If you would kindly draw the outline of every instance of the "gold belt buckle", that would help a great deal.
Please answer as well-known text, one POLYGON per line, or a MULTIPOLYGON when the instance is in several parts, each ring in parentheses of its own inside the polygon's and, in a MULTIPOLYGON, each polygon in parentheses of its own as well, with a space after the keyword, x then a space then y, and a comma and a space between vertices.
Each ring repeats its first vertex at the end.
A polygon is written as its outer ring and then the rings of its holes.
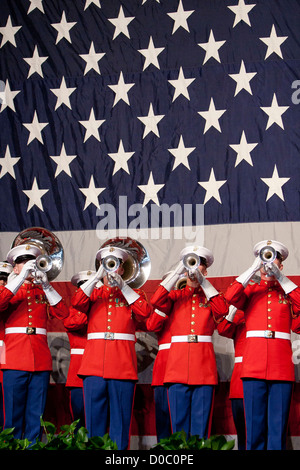
POLYGON ((104 339, 111 340, 115 339, 114 338, 114 333, 110 332, 105 332, 104 339))
POLYGON ((188 342, 191 343, 197 343, 198 341, 198 335, 194 334, 190 334, 189 336, 188 334, 188 342))
POLYGON ((35 335, 36 333, 36 328, 34 327, 27 327, 26 330, 26 334, 29 335, 35 335))
POLYGON ((275 338, 275 331, 267 330, 265 332, 265 338, 271 339, 275 338))

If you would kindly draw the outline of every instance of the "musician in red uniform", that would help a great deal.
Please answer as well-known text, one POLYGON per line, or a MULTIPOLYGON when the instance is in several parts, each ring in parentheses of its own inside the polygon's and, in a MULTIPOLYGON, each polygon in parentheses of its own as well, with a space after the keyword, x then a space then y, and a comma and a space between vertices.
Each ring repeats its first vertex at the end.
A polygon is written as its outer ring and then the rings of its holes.
POLYGON ((282 273, 283 261, 288 257, 288 250, 281 242, 264 240, 255 245, 254 250, 255 260, 252 266, 237 278, 227 290, 226 297, 229 303, 244 311, 246 326, 246 336, 242 367, 242 373, 247 437, 246 446, 247 450, 276 450, 285 449, 288 418, 293 385, 295 379, 290 334, 292 318, 300 313, 300 289, 282 273), (261 251, 264 247, 273 248, 277 255, 274 261, 262 262, 261 251), (250 279, 259 269, 261 274, 261 284, 249 284, 250 279))
MULTIPOLYGON (((70 345, 70 361, 66 383, 66 387, 70 390, 70 408, 73 421, 79 420, 78 427, 85 426, 84 401, 83 396, 83 386, 82 379, 78 375, 78 371, 80 367, 82 358, 87 340, 87 315, 84 313, 70 306, 69 311, 69 316, 64 319, 64 326, 67 332, 70 345)), ((82 271, 74 275, 71 280, 71 283, 78 288, 91 277, 95 275, 95 271, 87 270, 86 271, 82 271)))
MULTIPOLYGON (((10 274, 12 273, 13 269, 12 265, 6 262, 0 262, 0 293, 2 289, 7 283, 7 280, 10 274)), ((0 363, 5 360, 5 356, 4 335, 4 322, 1 314, 0 319, 0 363)), ((3 404, 2 381, 2 372, 0 369, 0 424, 0 428, 2 428, 4 423, 3 404)))
POLYGON ((246 336, 246 331, 244 315, 242 311, 237 311, 236 307, 231 305, 228 314, 222 322, 220 322, 217 328, 219 334, 227 338, 233 339, 235 352, 234 362, 234 366, 231 377, 230 384, 229 397, 231 404, 233 418, 237 434, 238 450, 245 450, 246 446, 246 434, 244 410, 243 395, 243 385, 241 377, 241 371, 243 360, 243 352, 246 336))
POLYGON ((124 282, 121 276, 123 272, 122 264, 127 258, 128 254, 124 249, 110 246, 99 250, 96 256, 97 260, 101 260, 109 255, 113 255, 119 259, 121 263, 117 271, 108 275, 115 285, 111 286, 102 263, 94 277, 85 282, 78 290, 73 297, 72 302, 73 307, 84 312, 88 315, 88 321, 87 342, 78 374, 83 378, 86 425, 90 436, 103 435, 107 432, 108 420, 109 416, 109 435, 117 444, 119 450, 127 449, 129 442, 129 434, 135 386, 137 378, 137 361, 135 349, 135 334, 137 321, 143 321, 151 312, 151 307, 145 299, 142 291, 131 289, 129 285, 124 282), (104 278, 104 285, 99 288, 95 285, 104 278))
POLYGON ((1 364, 3 375, 3 385, 5 416, 4 428, 14 428, 14 438, 26 438, 33 443, 41 434, 40 418, 43 414, 45 406, 50 373, 52 369, 52 357, 48 346, 46 329, 48 313, 62 319, 68 315, 68 310, 60 296, 48 281, 46 273, 40 273, 39 284, 33 283, 32 273, 35 268, 35 258, 43 253, 36 245, 24 244, 12 248, 7 255, 7 259, 14 267, 15 276, 0 290, 0 310, 3 315, 5 323, 5 363, 1 364))
POLYGON ((170 317, 171 346, 169 351, 164 380, 168 387, 168 393, 171 417, 172 431, 176 432, 184 429, 187 434, 198 435, 202 437, 208 436, 214 391, 214 387, 218 381, 216 362, 212 339, 212 335, 219 321, 228 313, 228 307, 224 299, 205 277, 207 273, 207 269, 213 262, 213 256, 210 250, 204 247, 188 247, 181 251, 179 264, 161 283, 151 300, 153 307, 167 313, 170 317), (185 288, 178 290, 171 290, 179 278, 187 269, 182 260, 191 253, 199 257, 200 265, 195 269, 189 269, 189 278, 185 288))

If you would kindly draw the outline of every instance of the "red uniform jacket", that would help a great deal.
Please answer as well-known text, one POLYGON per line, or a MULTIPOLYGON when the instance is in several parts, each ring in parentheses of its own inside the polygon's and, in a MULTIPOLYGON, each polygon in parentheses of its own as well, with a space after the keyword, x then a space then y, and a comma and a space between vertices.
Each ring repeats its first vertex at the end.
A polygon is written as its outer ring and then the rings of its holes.
POLYGON ((235 353, 235 362, 231 378, 230 384, 229 399, 238 399, 243 398, 243 386, 241 378, 241 373, 243 357, 244 348, 246 336, 246 329, 244 316, 243 312, 237 311, 232 322, 228 321, 225 319, 220 323, 217 328, 220 335, 228 338, 233 339, 234 343, 235 353))
MULTIPOLYGON (((223 318, 228 312, 228 307, 224 299, 221 295, 216 295, 208 302, 203 292, 202 288, 192 288, 187 285, 184 289, 168 291, 160 285, 151 300, 152 306, 170 315, 170 330, 171 336, 196 334, 194 335, 200 335, 211 336, 215 330, 218 320, 223 318)), ((214 350, 212 342, 171 342, 171 347, 169 352, 165 375, 164 379, 165 383, 183 383, 191 385, 209 384, 214 386, 218 381, 217 370, 214 350)))
MULTIPOLYGON (((47 329, 48 312, 59 319, 63 319, 68 316, 68 309, 62 300, 56 306, 49 306, 45 294, 40 286, 32 283, 24 283, 14 296, 6 287, 1 288, 0 293, 0 312, 2 313, 5 324, 5 329, 13 327, 33 327, 47 329)), ((52 359, 50 350, 47 341, 47 335, 41 334, 11 333, 4 336, 5 350, 5 363, 0 364, 2 369, 9 369, 22 370, 31 372, 36 371, 52 370, 52 359)))
POLYGON ((171 343, 170 322, 170 317, 169 317, 154 310, 150 316, 147 320, 146 325, 148 331, 152 331, 156 333, 159 348, 154 363, 152 375, 152 379, 151 386, 164 386, 164 378, 168 355, 171 343))
MULTIPOLYGON (((92 333, 104 333, 108 332, 113 333, 130 334, 135 335, 136 327, 138 321, 142 321, 151 314, 152 309, 144 297, 142 291, 137 292, 141 295, 134 303, 129 306, 118 287, 101 286, 100 288, 95 288, 89 298, 80 288, 74 295, 71 302, 74 308, 82 311, 88 315, 88 335, 92 333)), ((137 361, 135 347, 135 341, 119 339, 88 339, 78 374, 81 376, 98 376, 109 379, 137 380, 137 361)))
MULTIPOLYGON (((300 311, 300 289, 296 288, 287 296, 277 281, 261 281, 260 284, 249 284, 245 289, 240 282, 234 281, 225 294, 229 303, 244 311, 247 332, 255 330, 281 332, 290 334, 292 319, 293 315, 298 315, 300 311)), ((246 337, 245 344, 241 377, 256 378, 266 380, 294 381, 295 377, 294 372, 294 365, 292 361, 292 354, 291 341, 286 339, 257 337, 246 337)))
POLYGON ((64 326, 67 332, 69 340, 70 346, 70 360, 66 384, 67 387, 83 387, 82 379, 78 375, 78 371, 80 367, 83 355, 87 340, 87 315, 71 307, 70 307, 69 311, 69 315, 64 321, 64 326))

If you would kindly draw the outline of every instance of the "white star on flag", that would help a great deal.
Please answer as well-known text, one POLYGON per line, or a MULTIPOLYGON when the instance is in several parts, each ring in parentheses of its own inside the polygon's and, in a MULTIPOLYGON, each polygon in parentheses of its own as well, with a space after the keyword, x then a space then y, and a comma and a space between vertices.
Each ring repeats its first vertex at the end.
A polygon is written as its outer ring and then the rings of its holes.
POLYGON ((245 0, 239 0, 238 5, 230 6, 227 7, 235 14, 235 18, 233 26, 234 28, 240 21, 244 21, 247 25, 251 26, 251 25, 248 14, 256 5, 257 4, 250 4, 246 5, 244 1, 245 0))
POLYGON ((108 18, 108 22, 109 20, 115 27, 114 35, 113 37, 113 41, 119 34, 123 33, 126 37, 130 38, 128 27, 129 23, 135 18, 133 17, 125 17, 123 9, 121 5, 119 12, 119 14, 117 18, 108 18))
POLYGON ((135 152, 125 152, 122 140, 120 140, 118 151, 117 153, 108 153, 108 154, 112 159, 115 163, 113 172, 113 176, 118 170, 122 169, 128 173, 129 175, 130 173, 128 167, 128 160, 132 157, 135 152))
POLYGON ((204 135, 210 127, 214 127, 216 129, 221 133, 221 129, 219 124, 219 120, 221 117, 226 111, 227 110, 216 110, 213 98, 211 98, 209 109, 205 111, 198 112, 199 115, 203 117, 206 121, 204 131, 204 135))
POLYGON ((252 158, 251 157, 250 152, 259 144, 257 143, 248 143, 246 138, 245 131, 243 130, 239 144, 230 144, 230 146, 237 154, 235 165, 235 167, 243 160, 244 160, 252 166, 253 166, 252 158))
POLYGON ((56 43, 57 45, 64 37, 67 41, 71 43, 70 32, 70 31, 76 24, 76 22, 67 22, 66 18, 65 11, 63 11, 60 23, 52 23, 51 26, 57 30, 57 34, 56 43))
POLYGON ((92 4, 96 5, 99 9, 100 7, 101 9, 100 0, 86 0, 85 7, 84 6, 84 11, 92 4))
POLYGON ((44 211, 41 199, 49 190, 50 189, 39 189, 36 178, 35 176, 34 179, 33 184, 31 190, 23 190, 23 191, 29 199, 27 210, 28 213, 30 209, 36 205, 40 210, 44 211))
POLYGON ((268 46, 267 49, 266 53, 265 58, 266 59, 273 53, 277 54, 281 59, 282 57, 283 59, 280 45, 289 37, 287 36, 280 36, 282 37, 277 36, 275 28, 275 25, 273 24, 270 35, 270 37, 266 37, 260 38, 258 38, 268 46))
POLYGON ((226 41, 216 41, 212 30, 210 30, 210 33, 208 42, 204 43, 198 43, 198 45, 206 51, 205 57, 203 62, 203 66, 210 58, 215 58, 219 63, 220 61, 221 63, 218 50, 223 46, 226 41))
POLYGON ((93 107, 92 109, 91 107, 90 117, 89 115, 89 120, 83 121, 79 121, 80 124, 86 128, 85 136, 84 139, 84 143, 89 137, 94 136, 100 143, 101 139, 100 141, 99 127, 106 121, 104 120, 96 120, 93 107))
POLYGON ((44 10, 44 8, 42 2, 44 0, 28 0, 30 1, 30 5, 28 9, 27 14, 28 14, 36 9, 36 8, 43 13, 45 13, 44 10))
POLYGON ((19 90, 11 91, 9 83, 7 78, 5 85, 4 91, 1 91, 0 94, 1 112, 8 107, 14 111, 15 113, 14 99, 18 94, 22 90, 19 90))
POLYGON ((98 200, 98 196, 107 188, 99 188, 95 187, 95 184, 93 175, 91 175, 89 186, 88 188, 79 188, 79 190, 83 193, 86 198, 85 205, 83 210, 84 210, 91 204, 95 205, 96 207, 100 209, 99 201, 98 200))
POLYGON ((50 91, 56 95, 57 99, 55 107, 55 111, 56 110, 63 104, 65 104, 69 109, 73 109, 71 108, 70 99, 70 95, 77 89, 75 88, 69 88, 66 86, 65 79, 66 78, 62 77, 60 88, 54 89, 50 89, 50 91))
POLYGON ((157 68, 160 69, 159 63, 158 60, 158 55, 165 49, 164 47, 160 48, 156 48, 154 45, 153 40, 151 35, 150 37, 148 47, 147 49, 142 49, 138 50, 145 58, 144 66, 143 67, 143 71, 149 66, 152 64, 157 68))
POLYGON ((256 72, 252 72, 254 73, 248 72, 247 74, 246 70, 245 65, 243 60, 242 59, 239 73, 235 74, 229 74, 229 75, 232 79, 236 81, 236 87, 234 96, 235 96, 243 89, 245 89, 248 93, 252 95, 252 92, 250 84, 251 79, 258 73, 256 72))
POLYGON ((84 74, 85 75, 91 70, 95 70, 99 75, 100 73, 99 65, 98 63, 105 55, 105 53, 96 53, 95 51, 94 44, 92 41, 91 44, 88 54, 79 54, 79 55, 86 63, 84 74))
POLYGON ((182 164, 187 168, 190 170, 190 167, 188 161, 188 156, 194 151, 196 147, 191 147, 189 148, 185 147, 182 135, 180 137, 179 143, 177 148, 167 150, 175 157, 175 161, 173 166, 172 171, 178 166, 182 164))
POLYGON ((43 139, 41 134, 42 130, 50 123, 43 123, 39 122, 37 114, 37 110, 36 112, 35 110, 33 120, 31 123, 23 123, 23 126, 30 132, 27 144, 28 145, 36 138, 39 142, 43 143, 43 139))
POLYGON ((24 58, 24 59, 30 66, 30 67, 27 78, 29 78, 32 74, 36 73, 40 75, 44 79, 41 65, 48 59, 48 55, 43 57, 39 56, 37 45, 36 45, 34 49, 33 56, 30 58, 24 58))
POLYGON ((282 186, 290 180, 290 178, 280 177, 279 178, 277 167, 275 164, 274 168, 273 173, 271 178, 261 178, 262 181, 269 187, 266 199, 267 202, 273 195, 277 195, 280 199, 284 201, 284 198, 282 190, 282 186))
POLYGON ((154 115, 153 106, 151 102, 150 104, 148 114, 149 115, 142 117, 144 116, 138 117, 138 118, 145 126, 143 137, 144 138, 151 132, 152 132, 157 136, 159 137, 158 124, 160 121, 164 116, 165 115, 154 115))
POLYGON ((1 48, 8 42, 9 42, 16 47, 15 34, 20 30, 22 26, 12 26, 11 16, 9 14, 7 21, 6 26, 2 27, 0 27, 0 33, 3 35, 2 40, 0 47, 1 48))
POLYGON ((143 185, 138 185, 138 188, 145 194, 143 203, 143 207, 145 207, 146 206, 148 202, 152 200, 156 205, 160 206, 159 200, 157 194, 164 186, 164 184, 156 184, 155 185, 153 175, 151 170, 150 175, 147 184, 143 185))
POLYGON ((1 167, 0 179, 7 173, 11 175, 15 180, 16 178, 14 170, 14 166, 20 159, 20 157, 11 157, 9 146, 7 145, 6 149, 5 156, 0 158, 0 164, 2 168, 1 167))
POLYGON ((179 27, 181 27, 185 29, 185 30, 189 32, 189 28, 187 22, 187 20, 189 17, 194 11, 195 10, 185 11, 182 4, 182 0, 179 0, 179 3, 178 8, 176 12, 167 13, 174 21, 173 29, 172 34, 174 34, 179 27))
POLYGON ((136 84, 134 83, 129 83, 125 84, 123 74, 121 71, 120 74, 118 82, 116 85, 108 85, 114 92, 115 93, 115 97, 113 105, 113 107, 121 100, 122 100, 129 105, 130 105, 128 95, 129 90, 136 84))
POLYGON ((62 172, 64 171, 67 175, 72 176, 71 173, 69 165, 77 156, 78 155, 67 155, 66 152, 64 142, 62 145, 61 151, 59 156, 50 156, 51 160, 52 158, 57 165, 57 166, 55 174, 55 178, 62 172))
POLYGON ((211 198, 215 198, 220 204, 222 204, 221 199, 219 193, 219 189, 225 184, 227 180, 222 180, 218 181, 216 180, 213 168, 211 170, 210 176, 208 181, 204 182, 198 182, 198 184, 202 186, 206 191, 205 199, 204 200, 203 204, 205 205, 211 198))
POLYGON ((172 101, 174 102, 176 98, 182 94, 183 96, 189 100, 190 100, 188 89, 188 86, 196 79, 194 78, 188 79, 184 77, 184 75, 182 67, 180 67, 179 75, 177 79, 172 80, 168 80, 168 81, 175 89, 174 95, 172 101))
POLYGON ((270 107, 261 107, 261 108, 268 116, 268 121, 266 126, 266 130, 270 127, 275 123, 280 127, 284 129, 282 118, 282 114, 290 107, 288 106, 279 106, 277 100, 276 94, 274 92, 273 96, 272 103, 270 107))

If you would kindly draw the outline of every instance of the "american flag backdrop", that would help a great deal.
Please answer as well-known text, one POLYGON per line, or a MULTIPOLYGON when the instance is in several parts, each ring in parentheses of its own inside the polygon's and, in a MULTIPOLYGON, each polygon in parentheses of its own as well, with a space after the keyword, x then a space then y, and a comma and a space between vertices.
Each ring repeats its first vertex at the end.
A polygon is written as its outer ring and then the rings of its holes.
MULTIPOLYGON (((180 250, 189 244, 202 243, 214 252, 215 262, 208 272, 213 284, 223 292, 234 278, 252 264, 254 243, 264 239, 276 239, 286 244, 290 252, 283 271, 300 285, 300 196, 300 0, 0 0, 0 182, 1 194, 0 217, 0 256, 3 261, 16 234, 28 227, 41 226, 55 232, 64 247, 65 263, 54 284, 68 301, 74 289, 69 280, 76 272, 94 268, 96 250, 110 235, 111 223, 123 235, 128 227, 142 229, 140 239, 151 257, 151 272, 144 288, 150 298, 161 278, 178 260, 180 250), (177 215, 164 219, 162 213, 173 206, 177 215), (179 237, 175 232, 180 226, 186 226, 179 237)), ((147 448, 155 442, 154 411, 151 372, 157 348, 155 337, 141 332, 138 337, 139 378, 132 427, 131 448, 147 448)), ((47 418, 59 425, 69 420, 68 397, 64 385, 68 368, 69 348, 67 336, 60 322, 51 321, 48 336, 53 356, 53 372, 47 407, 47 418)), ((228 385, 233 363, 233 345, 216 335, 215 343, 220 381, 216 395, 212 431, 229 435, 235 434, 228 396, 228 385)), ((300 393, 296 383, 290 425, 291 447, 297 448, 300 434, 300 393)))

